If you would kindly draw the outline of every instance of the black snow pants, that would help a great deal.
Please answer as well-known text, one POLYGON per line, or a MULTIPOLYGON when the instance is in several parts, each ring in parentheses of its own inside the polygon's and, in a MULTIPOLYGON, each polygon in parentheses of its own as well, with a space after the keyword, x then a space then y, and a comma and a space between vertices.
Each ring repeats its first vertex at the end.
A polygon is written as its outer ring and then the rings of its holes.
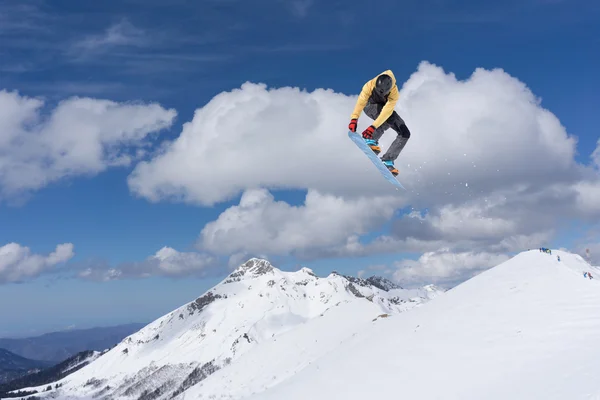
MULTIPOLYGON (((386 130, 390 128, 394 130, 397 134, 397 136, 390 146, 386 153, 380 158, 385 161, 388 160, 395 161, 406 144, 410 136, 410 132, 404 121, 395 110, 394 110, 388 119, 379 127, 373 132, 373 140, 378 141, 386 130)), ((378 118, 385 104, 374 103, 369 101, 363 110, 365 114, 374 120, 378 118)))

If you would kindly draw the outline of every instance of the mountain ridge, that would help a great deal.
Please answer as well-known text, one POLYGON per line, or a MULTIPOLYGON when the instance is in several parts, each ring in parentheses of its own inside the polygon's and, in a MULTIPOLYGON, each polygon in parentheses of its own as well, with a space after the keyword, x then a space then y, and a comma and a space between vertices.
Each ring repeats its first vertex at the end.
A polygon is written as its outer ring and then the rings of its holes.
MULTIPOLYGON (((595 373, 600 367, 600 280, 589 278, 589 273, 600 277, 600 268, 592 266, 579 255, 553 249, 551 254, 533 250, 521 252, 514 257, 450 289, 440 298, 410 312, 391 316, 371 325, 286 380, 285 384, 268 387, 254 386, 254 393, 246 391, 239 397, 221 397, 251 400, 286 400, 342 398, 348 400, 361 400, 365 398, 417 398, 421 400, 448 399, 475 400, 525 400, 534 399, 557 400, 579 400, 600 398, 600 383, 595 373)), ((220 390, 211 383, 210 387, 193 387, 187 394, 187 400, 220 390)), ((220 384, 236 385, 236 381, 229 383, 221 379, 220 384)), ((278 356, 286 357, 282 348, 278 356)))
MULTIPOLYGON (((124 339, 112 349, 88 365, 58 382, 61 386, 41 395, 58 395, 62 398, 80 398, 80 396, 117 397, 136 399, 158 399, 181 395, 191 387, 232 364, 247 352, 275 342, 285 333, 316 324, 320 321, 337 320, 336 329, 346 325, 346 331, 339 332, 340 337, 350 334, 359 325, 371 323, 376 318, 386 314, 404 312, 427 302, 443 292, 432 287, 427 289, 401 289, 384 286, 385 280, 375 280, 384 290, 364 279, 349 279, 334 272, 325 277, 318 277, 307 267, 294 272, 284 272, 272 266, 267 260, 253 258, 242 264, 220 282, 197 298, 162 316, 124 339)), ((28 389, 42 390, 42 386, 28 389)))

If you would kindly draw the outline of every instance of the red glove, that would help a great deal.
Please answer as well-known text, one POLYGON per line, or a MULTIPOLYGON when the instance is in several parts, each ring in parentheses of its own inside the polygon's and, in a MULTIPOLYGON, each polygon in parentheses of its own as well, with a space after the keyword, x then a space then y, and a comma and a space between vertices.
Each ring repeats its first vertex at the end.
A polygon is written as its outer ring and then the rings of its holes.
POLYGON ((356 119, 351 119, 351 121, 349 125, 349 130, 352 132, 356 132, 357 124, 357 119, 355 118, 356 119))
POLYGON ((376 128, 372 125, 371 125, 364 131, 363 131, 362 135, 364 139, 372 139, 372 134, 374 133, 375 129, 376 128))

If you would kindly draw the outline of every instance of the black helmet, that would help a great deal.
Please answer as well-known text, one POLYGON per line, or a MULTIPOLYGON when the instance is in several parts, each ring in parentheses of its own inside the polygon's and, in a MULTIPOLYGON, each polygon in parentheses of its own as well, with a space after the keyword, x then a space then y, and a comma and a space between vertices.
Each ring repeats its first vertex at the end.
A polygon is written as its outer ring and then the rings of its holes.
POLYGON ((387 95, 391 91, 393 84, 392 79, 389 75, 383 74, 377 78, 376 83, 375 90, 380 94, 383 96, 387 95))

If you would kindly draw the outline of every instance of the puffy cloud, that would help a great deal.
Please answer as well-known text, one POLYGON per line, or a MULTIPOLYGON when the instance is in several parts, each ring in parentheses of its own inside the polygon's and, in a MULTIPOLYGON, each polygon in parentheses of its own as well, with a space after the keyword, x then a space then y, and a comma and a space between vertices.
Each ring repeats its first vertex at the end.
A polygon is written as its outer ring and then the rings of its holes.
POLYGON ((467 239, 482 239, 502 237, 515 231, 517 221, 502 218, 496 216, 486 215, 486 208, 495 207, 479 204, 467 204, 460 206, 449 205, 443 206, 423 216, 417 211, 412 212, 396 222, 392 230, 396 236, 406 238, 410 237, 428 240, 441 239, 451 237, 456 240, 467 239))
POLYGON ((592 154, 592 160, 596 167, 596 168, 600 169, 600 138, 597 143, 597 146, 595 150, 592 154))
POLYGON ((241 88, 217 96, 204 107, 197 110, 192 121, 185 124, 181 135, 172 143, 166 144, 162 153, 151 160, 139 163, 128 179, 132 191, 153 201, 173 199, 196 204, 208 205, 227 200, 250 188, 313 189, 323 193, 390 193, 394 191, 346 136, 347 115, 353 101, 350 97, 327 90, 319 90, 309 93, 292 88, 268 90, 264 85, 246 83, 241 88))
POLYGON ((412 237, 400 238, 389 235, 378 236, 369 241, 362 240, 358 235, 351 236, 345 242, 338 245, 316 251, 311 258, 362 257, 374 255, 401 253, 416 253, 437 251, 442 248, 449 248, 457 252, 464 252, 474 249, 490 252, 514 252, 529 248, 534 248, 547 244, 554 232, 549 230, 530 234, 517 234, 502 238, 498 238, 494 240, 482 241, 475 239, 460 239, 449 237, 436 239, 430 238, 426 239, 412 237))
POLYGON ((37 254, 32 254, 30 248, 21 245, 16 243, 10 243, 0 247, 0 283, 6 283, 21 282, 26 280, 35 278, 44 273, 50 271, 56 266, 69 260, 74 256, 73 248, 73 244, 69 243, 61 244, 56 247, 55 251, 46 256, 37 254))
POLYGON ((511 258, 504 254, 499 254, 484 252, 462 252, 458 253, 452 252, 447 249, 443 249, 439 251, 425 253, 417 260, 403 260, 395 264, 396 270, 393 275, 396 280, 402 284, 409 286, 414 285, 419 285, 425 283, 433 283, 443 287, 450 287, 472 277, 481 272, 497 265, 511 258))
MULTIPOLYGON (((510 196, 498 193, 457 204, 440 205, 425 211, 413 211, 393 221, 390 233, 366 242, 355 236, 338 246, 328 248, 323 256, 361 256, 391 252, 428 252, 447 247, 459 252, 475 249, 490 252, 512 252, 546 245, 565 222, 578 218, 591 221, 600 206, 590 191, 587 197, 583 197, 584 190, 576 191, 558 187, 550 187, 541 191, 517 190, 510 196)), ((600 187, 589 182, 590 190, 600 187)))
POLYGON ((539 206, 539 215, 527 215, 528 207, 509 213, 513 203, 502 197, 465 203, 461 206, 448 205, 422 213, 414 211, 392 221, 390 233, 367 240, 364 235, 373 231, 392 219, 398 199, 380 197, 350 200, 309 191, 303 206, 294 207, 282 201, 276 202, 267 190, 245 192, 239 205, 231 207, 221 214, 217 220, 206 225, 200 236, 199 246, 204 250, 227 254, 236 253, 235 262, 239 263, 240 259, 259 252, 263 254, 292 255, 302 259, 341 257, 362 257, 376 254, 410 252, 426 252, 449 246, 456 251, 466 251, 474 248, 496 252, 510 252, 546 244, 552 235, 555 223, 562 215, 546 215, 544 206, 539 206))
POLYGON ((175 110, 167 110, 156 104, 132 104, 85 98, 71 98, 61 102, 47 114, 42 100, 23 96, 3 90, 0 94, 0 197, 16 196, 26 192, 39 189, 62 178, 96 174, 110 167, 128 165, 143 152, 143 147, 149 134, 170 126, 176 115, 175 110))
POLYGON ((583 181, 575 184, 573 187, 576 193, 576 201, 574 205, 574 210, 581 214, 587 215, 591 218, 600 218, 600 181, 583 181))
MULTIPOLYGON (((188 202, 208 205, 228 199, 244 190, 258 187, 275 188, 315 189, 322 193, 346 194, 371 192, 376 193, 390 188, 346 136, 349 114, 357 98, 321 89, 309 92, 293 88, 268 89, 265 85, 246 83, 241 88, 220 94, 196 112, 192 121, 185 125, 179 139, 165 145, 164 151, 149 161, 139 163, 129 178, 130 190, 153 201, 170 198, 188 202)), ((422 63, 402 88, 397 110, 405 119, 413 135, 397 163, 401 171, 400 178, 409 190, 405 202, 429 204, 457 201, 502 188, 509 189, 518 184, 541 186, 551 182, 571 181, 578 175, 573 158, 576 140, 568 135, 556 117, 541 107, 537 98, 519 81, 500 70, 476 70, 468 80, 460 81, 429 63, 422 63)), ((381 141, 384 147, 390 144, 395 134, 390 130, 381 141)), ((364 114, 359 121, 361 130, 371 122, 364 114)), ((357 89, 362 86, 365 76, 357 84, 357 89)))
POLYGON ((78 277, 83 279, 99 281, 107 281, 131 278, 145 278, 153 276, 176 277, 196 276, 201 277, 205 277, 217 272, 222 271, 222 266, 215 257, 207 254, 195 252, 181 252, 169 247, 164 247, 153 255, 140 262, 133 262, 123 263, 115 268, 100 266, 89 267, 79 272, 78 277))
MULTIPOLYGON (((569 135, 556 116, 542 107, 538 98, 520 81, 501 70, 477 69, 468 79, 462 80, 424 61, 402 86, 397 110, 409 126, 412 136, 397 164, 406 191, 395 191, 346 137, 349 114, 357 97, 320 89, 310 92, 294 88, 269 88, 261 84, 245 83, 241 88, 220 94, 198 110, 176 140, 166 143, 154 157, 138 164, 127 180, 131 191, 152 201, 171 200, 202 205, 213 205, 244 193, 242 203, 227 210, 202 230, 200 241, 202 248, 222 253, 232 252, 236 261, 248 253, 296 254, 300 257, 366 255, 374 252, 429 251, 450 246, 457 252, 478 246, 486 251, 512 250, 521 245, 546 241, 563 218, 596 218, 599 214, 600 177, 594 169, 575 163, 576 139, 569 135), (371 216, 371 206, 356 211, 367 193, 372 202, 383 201, 393 195, 398 201, 392 205, 398 209, 408 206, 425 211, 408 215, 393 224, 391 232, 366 243, 363 234, 379 227, 391 211, 371 216), (305 204, 299 207, 276 201, 267 193, 271 189, 305 189, 308 193, 305 204), (309 199, 334 199, 337 206, 327 209, 309 199), (306 217, 312 213, 318 214, 327 225, 306 217)), ((388 147, 395 135, 390 129, 381 140, 382 147, 388 147)), ((359 120, 359 131, 367 127, 371 120, 363 115, 359 120)), ((357 91, 368 77, 362 77, 357 83, 357 91)), ((592 157, 598 159, 599 149, 592 157)))
POLYGON ((537 248, 544 246, 547 246, 555 232, 549 230, 547 231, 542 231, 533 233, 528 235, 524 234, 517 234, 504 238, 497 243, 488 246, 490 251, 507 252, 518 252, 526 249, 537 248))
POLYGON ((437 207, 424 214, 414 211, 393 223, 392 232, 393 237, 402 240, 414 239, 427 242, 445 241, 454 243, 454 247, 488 249, 511 251, 520 249, 524 245, 541 245, 551 234, 557 220, 565 216, 556 214, 556 205, 551 203, 549 194, 541 203, 536 203, 537 195, 531 201, 527 199, 527 194, 523 193, 515 198, 509 198, 502 195, 496 195, 465 202, 459 205, 448 205, 437 207))
POLYGON ((211 252, 225 254, 238 253, 255 255, 259 253, 282 255, 292 254, 304 257, 316 251, 343 243, 352 235, 369 233, 367 232, 392 217, 395 208, 398 204, 398 200, 390 197, 366 197, 349 200, 331 195, 325 195, 313 190, 308 191, 304 204, 300 206, 293 206, 283 201, 276 201, 271 193, 265 189, 247 190, 241 197, 239 205, 228 208, 214 221, 206 225, 201 232, 198 245, 203 249, 211 252))

